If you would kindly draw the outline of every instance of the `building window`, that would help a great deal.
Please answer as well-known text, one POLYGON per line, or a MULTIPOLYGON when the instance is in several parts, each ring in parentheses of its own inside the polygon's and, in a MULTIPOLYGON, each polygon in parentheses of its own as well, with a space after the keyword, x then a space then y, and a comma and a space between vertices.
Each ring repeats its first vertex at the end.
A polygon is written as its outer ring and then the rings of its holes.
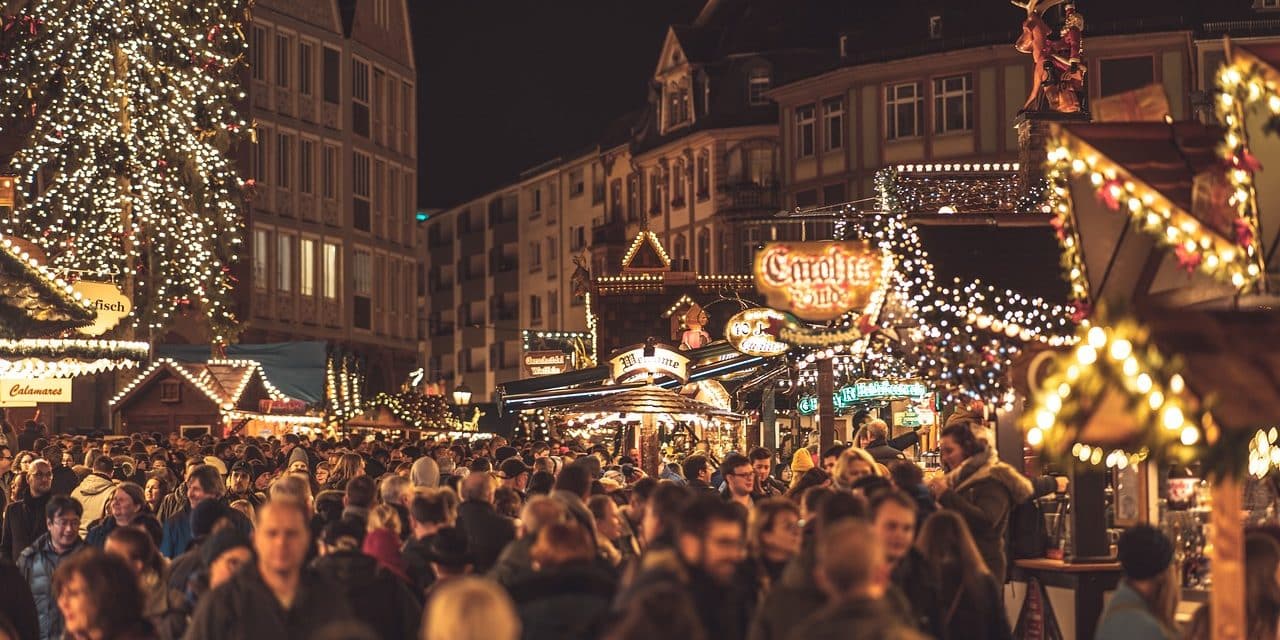
POLYGON ((662 213, 662 204, 663 200, 662 196, 663 190, 662 184, 663 176, 661 167, 655 167, 650 174, 650 183, 649 210, 651 215, 657 215, 662 213))
POLYGON ((286 134, 282 133, 277 135, 276 182, 277 185, 284 188, 288 188, 292 186, 292 176, 293 146, 294 138, 292 134, 286 134))
POLYGON ((811 208, 818 205, 818 192, 814 189, 810 189, 795 193, 795 207, 803 209, 811 208))
POLYGON ((710 153, 705 149, 700 151, 697 160, 697 196, 699 200, 705 200, 710 197, 710 153))
POLYGON ((559 310, 558 293, 556 290, 548 290, 547 295, 547 312, 554 324, 554 320, 558 315, 559 310))
POLYGON ((711 262, 711 231, 707 228, 703 228, 697 232, 696 247, 697 269, 698 273, 705 274, 713 273, 711 262))
POLYGON ((685 234, 681 233, 675 235, 673 243, 673 269, 679 271, 688 271, 688 261, 687 240, 685 234))
POLYGON ((796 107, 794 112, 795 122, 795 141, 797 157, 809 157, 814 155, 815 149, 815 108, 813 104, 796 107))
POLYGON ((536 294, 530 295, 530 320, 531 324, 540 324, 542 320, 541 296, 536 294))
POLYGON ((266 81, 267 32, 265 27, 256 25, 251 27, 249 49, 249 62, 253 80, 266 81))
POLYGON ((292 44, 290 36, 277 33, 276 40, 275 63, 275 76, 276 84, 281 87, 286 87, 290 86, 291 66, 290 68, 292 44))
POLYGON ((323 149, 322 184, 323 195, 325 199, 336 200, 338 188, 337 184, 338 180, 338 151, 337 147, 329 145, 325 145, 323 149))
POLYGON ((678 159, 673 163, 671 172, 672 194, 672 204, 675 206, 681 206, 685 204, 686 194, 686 162, 682 159, 678 159))
POLYGON ((160 387, 160 401, 164 403, 177 403, 181 401, 181 385, 179 381, 175 380, 166 380, 161 382, 160 387))
POLYGON ((322 87, 323 99, 326 103, 339 104, 341 92, 340 83, 340 66, 341 55, 340 51, 326 46, 323 50, 322 57, 322 87))
POLYGON ((687 123, 690 119, 689 90, 684 79, 670 83, 666 90, 666 125, 668 129, 687 123))
POLYGON ((378 26, 384 29, 389 28, 389 12, 390 14, 389 0, 374 0, 374 23, 378 26))
POLYGON ((840 57, 843 58, 847 57, 848 53, 848 34, 840 34, 838 41, 838 52, 840 57))
POLYGON ((834 151, 842 148, 844 139, 844 100, 841 98, 827 99, 823 103, 824 151, 834 151))
POLYGON ((354 253, 354 267, 352 272, 354 300, 354 327, 369 330, 372 326, 372 316, 371 301, 373 280, 372 271, 373 267, 371 254, 368 250, 356 249, 354 253))
POLYGON ((312 238, 301 238, 299 248, 299 293, 304 296, 311 297, 316 294, 316 249, 317 241, 312 238))
POLYGON ((935 15, 934 16, 930 16, 928 30, 930 39, 941 39, 943 36, 943 20, 941 15, 935 15))
POLYGON ((558 253, 557 242, 555 238, 549 237, 546 240, 546 245, 547 249, 546 253, 549 266, 552 267, 552 272, 554 272, 555 263, 558 259, 558 253))
POLYGON ((270 153, 269 149, 271 142, 271 134, 270 129, 259 127, 254 152, 255 173, 258 184, 268 184, 270 181, 270 153))
POLYGON ((1255 7, 1261 9, 1275 9, 1280 8, 1280 0, 1255 0, 1255 7))
POLYGON ((585 247, 585 225, 581 225, 570 228, 570 251, 577 251, 585 247))
POLYGON ((770 69, 758 67, 750 71, 748 81, 748 91, 749 103, 752 105, 763 105, 768 103, 765 93, 770 87, 770 69))
POLYGON ((584 169, 580 168, 569 171, 569 196, 572 198, 580 196, 585 192, 585 186, 584 169))
POLYGON ((300 42, 298 49, 298 91, 300 95, 311 96, 313 93, 313 45, 306 42, 300 42))
POLYGON ((277 237, 276 289, 280 292, 287 293, 293 291, 293 269, 294 235, 281 233, 277 237))
POLYGON ((845 194, 845 186, 843 182, 831 185, 827 185, 822 188, 823 205, 830 205, 843 203, 846 201, 845 194))
POLYGON ((540 270, 542 265, 541 256, 541 244, 537 241, 532 241, 528 243, 529 260, 530 270, 532 271, 536 271, 540 270))
POLYGON ((304 139, 300 139, 298 150, 298 180, 299 191, 306 194, 314 194, 314 153, 315 145, 312 140, 304 139))
POLYGON ((352 185, 353 199, 353 224, 356 229, 367 232, 371 231, 370 200, 370 158, 366 154, 356 151, 353 155, 352 185))
POLYGON ((622 191, 622 179, 614 179, 610 181, 610 205, 609 209, 610 215, 616 218, 622 216, 622 204, 623 200, 622 191))
POLYGON ((352 120, 353 132, 368 139, 370 132, 369 79, 369 65, 364 61, 353 59, 352 64, 352 120))
POLYGON ((641 212, 641 190, 642 186, 641 181, 640 174, 633 174, 628 177, 628 219, 633 221, 637 219, 641 212))
POLYGON ((923 98, 919 83, 911 82, 886 86, 886 137, 890 140, 918 137, 922 134, 922 122, 923 98))
POLYGON ((935 132, 939 134, 962 131, 969 131, 973 129, 973 86, 971 73, 934 79, 934 98, 935 132))
POLYGON ((267 275, 269 271, 270 231, 265 229, 255 229, 253 239, 253 252, 252 275, 254 289, 266 291, 267 287, 267 275))
POLYGON ((330 302, 338 299, 340 288, 340 246, 334 243, 325 242, 323 246, 323 297, 330 302))
POLYGON ((745 153, 746 167, 745 182, 761 187, 772 187, 776 182, 776 176, 774 166, 774 148, 770 146, 759 146, 747 149, 745 153))
POLYGON ((542 206, 542 193, 541 188, 534 188, 531 193, 531 211, 530 218, 536 218, 541 214, 542 206))
POLYGON ((1154 82, 1154 58, 1149 56, 1138 56, 1134 57, 1105 59, 1100 61, 1100 89, 1102 97, 1107 97, 1147 86, 1154 82))

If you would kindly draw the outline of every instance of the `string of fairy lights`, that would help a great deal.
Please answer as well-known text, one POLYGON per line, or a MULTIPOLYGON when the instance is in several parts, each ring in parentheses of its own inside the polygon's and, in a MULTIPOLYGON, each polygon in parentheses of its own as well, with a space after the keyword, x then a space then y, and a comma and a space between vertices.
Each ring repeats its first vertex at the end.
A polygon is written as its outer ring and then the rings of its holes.
POLYGON ((60 1, 27 4, 14 19, 31 27, 13 35, 0 66, 0 132, 21 131, 20 126, 32 127, 8 167, 18 178, 20 199, 3 225, 6 232, 33 240, 49 257, 51 268, 74 274, 91 273, 124 280, 134 299, 131 326, 151 334, 160 333, 179 317, 202 312, 216 344, 231 341, 239 325, 233 309, 231 264, 240 251, 244 184, 229 156, 234 144, 249 132, 250 126, 234 106, 245 97, 238 81, 247 49, 242 24, 248 20, 248 0, 177 3, 166 0, 60 1))
POLYGON ((817 378, 815 362, 830 359, 838 382, 862 379, 929 379, 942 401, 957 404, 973 399, 996 403, 1007 393, 1010 364, 1028 342, 1037 341, 1056 346, 1073 344, 1076 321, 1072 308, 976 282, 955 281, 946 286, 940 285, 928 255, 902 201, 897 168, 887 168, 876 173, 879 211, 863 213, 851 204, 825 211, 835 217, 836 240, 866 239, 893 257, 889 278, 867 309, 849 313, 820 331, 809 331, 805 340, 785 339, 798 347, 790 353, 799 371, 795 379, 780 384, 811 389, 817 378))

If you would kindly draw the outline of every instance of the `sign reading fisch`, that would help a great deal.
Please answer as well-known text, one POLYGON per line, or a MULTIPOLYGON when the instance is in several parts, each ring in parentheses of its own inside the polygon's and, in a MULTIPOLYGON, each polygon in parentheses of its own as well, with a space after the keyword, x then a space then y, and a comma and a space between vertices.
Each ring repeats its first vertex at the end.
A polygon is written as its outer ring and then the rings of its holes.
POLYGON ((73 290, 80 293, 97 314, 94 324, 78 329, 80 333, 93 336, 101 335, 117 325, 121 319, 128 315, 132 309, 131 301, 113 284, 81 280, 73 283, 73 290))
POLYGON ((42 403, 70 403, 72 399, 72 380, 67 378, 42 378, 38 379, 16 378, 0 378, 0 406, 32 406, 42 403))
POLYGON ((572 368, 571 354, 555 350, 542 350, 540 351, 531 351, 524 354, 523 361, 525 368, 531 376, 543 376, 564 373, 572 368))
POLYGON ((790 349, 790 345, 781 341, 774 335, 768 332, 773 321, 784 321, 784 314, 771 308, 758 307, 747 309, 731 317, 727 323, 725 331, 727 340, 735 349, 744 354, 763 357, 770 357, 784 354, 790 349))
POLYGON ((683 383, 688 381, 688 367, 689 359, 678 351, 662 345, 654 345, 652 355, 645 355, 646 346, 638 345, 624 350, 610 359, 610 370, 614 382, 619 383, 631 381, 652 374, 656 376, 668 376, 683 383))
POLYGON ((832 320, 853 309, 865 306, 880 283, 885 266, 885 256, 865 241, 824 241, 820 242, 769 242, 756 255, 754 267, 756 286, 770 307, 791 312, 801 319, 813 321, 832 320))

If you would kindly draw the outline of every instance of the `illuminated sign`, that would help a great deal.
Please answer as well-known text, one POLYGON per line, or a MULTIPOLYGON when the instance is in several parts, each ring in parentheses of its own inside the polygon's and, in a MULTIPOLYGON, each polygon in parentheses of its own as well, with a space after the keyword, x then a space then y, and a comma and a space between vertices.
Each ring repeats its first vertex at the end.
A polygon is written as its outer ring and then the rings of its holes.
POLYGON ((688 369, 689 359, 678 351, 662 345, 653 345, 651 355, 645 355, 646 347, 642 344, 624 350, 610 359, 610 372, 615 383, 622 383, 638 379, 652 374, 656 376, 666 375, 683 383, 688 381, 688 369))
POLYGON ((790 349, 790 345, 779 341, 777 336, 768 333, 772 322, 784 320, 784 314, 774 309, 760 307, 747 309, 735 315, 728 320, 725 331, 728 342, 739 352, 749 355, 767 357, 782 355, 790 349))
MULTIPOLYGON (((836 411, 841 411, 860 402, 876 399, 891 398, 920 398, 928 393, 927 387, 922 382, 908 381, 860 381, 840 388, 833 394, 833 403, 836 411)), ((797 402, 797 409, 801 415, 810 415, 817 412, 819 398, 810 395, 801 397, 797 402)))
POLYGON ((73 284, 73 290, 80 293, 89 306, 97 313, 93 324, 77 329, 82 334, 94 336, 101 335, 117 325, 121 319, 128 315, 132 308, 131 301, 113 284, 79 280, 73 284))
POLYGON ((38 379, 16 378, 2 378, 0 382, 0 406, 34 406, 38 403, 70 403, 72 399, 72 381, 68 378, 42 378, 38 379))
POLYGON ((881 283, 881 279, 892 266, 885 254, 872 248, 866 241, 825 241, 821 242, 785 242, 767 243, 756 255, 754 269, 756 286, 770 307, 791 312, 802 320, 827 321, 837 318, 848 311, 865 306, 881 283))
POLYGON ((553 350, 527 351, 523 357, 524 366, 530 376, 543 376, 564 373, 572 368, 571 355, 562 351, 553 350))

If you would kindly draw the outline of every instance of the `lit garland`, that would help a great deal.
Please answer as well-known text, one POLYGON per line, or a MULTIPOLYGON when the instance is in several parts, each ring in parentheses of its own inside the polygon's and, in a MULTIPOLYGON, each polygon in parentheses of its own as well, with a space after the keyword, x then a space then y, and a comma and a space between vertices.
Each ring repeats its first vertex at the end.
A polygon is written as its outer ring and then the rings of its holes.
POLYGON ((330 353, 326 362, 326 424, 329 429, 334 430, 339 428, 347 421, 360 413, 364 401, 361 388, 362 374, 359 369, 359 364, 352 355, 338 355, 330 353))
POLYGON ((233 410, 250 382, 256 376, 261 380, 272 400, 286 400, 287 396, 281 393, 267 378, 260 364, 252 360, 210 360, 205 363, 185 363, 169 358, 162 358, 155 361, 145 370, 127 383, 111 400, 109 404, 114 410, 137 388, 150 381, 162 367, 177 374, 194 388, 202 393, 223 412, 233 410), (228 389, 213 373, 211 367, 224 367, 241 370, 234 386, 228 389), (197 371, 192 371, 191 367, 198 367, 197 371))
POLYGON ((250 127, 233 105, 246 97, 239 84, 247 46, 241 25, 248 21, 248 0, 179 3, 162 0, 63 1, 28 3, 13 20, 31 26, 12 39, 1 62, 0 103, 6 133, 32 127, 10 165, 19 178, 20 200, 5 224, 6 232, 33 239, 50 257, 53 268, 77 274, 123 275, 131 281, 134 297, 133 326, 154 335, 197 307, 208 319, 213 343, 229 343, 240 325, 233 311, 231 264, 240 252, 244 186, 231 159, 231 149, 250 127))
POLYGON ((1097 324, 1080 330, 1080 341, 1073 351, 1055 357, 1051 371, 1038 388, 1032 390, 1032 403, 1022 418, 1027 443, 1051 460, 1067 460, 1123 468, 1156 453, 1160 459, 1189 463, 1199 458, 1211 420, 1188 391, 1179 371, 1181 364, 1168 358, 1149 342, 1147 333, 1133 319, 1105 325, 1105 314, 1101 314, 1097 324), (1080 430, 1098 408, 1107 393, 1124 394, 1124 413, 1132 418, 1138 428, 1134 441, 1108 451, 1078 439, 1080 430))
POLYGON ((103 371, 135 368, 149 356, 150 345, 144 342, 125 342, 110 340, 84 339, 0 339, 0 376, 12 377, 39 378, 53 377, 60 378, 95 374, 103 371))
POLYGON ((969 164, 957 164, 897 165, 892 187, 896 198, 905 211, 911 214, 1048 214, 1043 202, 1044 182, 1029 190, 1024 186, 1019 163, 995 163, 969 164))
POLYGON ((1257 431, 1254 437, 1250 440, 1249 447, 1248 470, 1249 474, 1258 478, 1263 478, 1274 468, 1280 468, 1280 446, 1277 446, 1277 440, 1280 434, 1275 426, 1269 429, 1257 431))
POLYGON ((1231 62, 1220 69, 1218 75, 1217 118, 1228 129, 1218 152, 1228 169, 1227 175, 1233 191, 1232 202, 1239 216, 1234 227, 1238 242, 1253 259, 1252 265, 1265 272, 1257 231, 1259 222, 1254 174, 1262 168, 1248 148, 1244 125, 1246 107, 1264 104, 1273 119, 1280 117, 1280 93, 1277 89, 1280 76, 1274 69, 1239 47, 1228 47, 1231 62))
POLYGON ((518 413, 518 423, 515 428, 515 438, 528 438, 534 440, 547 441, 552 437, 548 424, 546 410, 540 409, 525 410, 518 413))
POLYGON ((413 392, 395 394, 379 393, 372 398, 365 407, 366 411, 384 407, 398 420, 408 428, 427 431, 471 431, 475 429, 456 429, 457 426, 476 426, 472 423, 459 421, 452 413, 452 409, 443 396, 431 396, 413 392))
POLYGON ((642 245, 646 242, 653 248, 665 268, 669 268, 671 264, 670 258, 661 243, 658 237, 654 232, 644 229, 637 234, 624 256, 621 264, 624 269, 630 267, 630 263, 642 245))
MULTIPOLYGON (((1228 239, 1208 229, 1197 219, 1168 200, 1165 196, 1105 157, 1096 149, 1056 126, 1048 143, 1047 162, 1050 185, 1050 205, 1054 214, 1054 224, 1063 253, 1063 265, 1070 283, 1073 300, 1086 307, 1090 299, 1090 288, 1079 249, 1080 239, 1074 220, 1074 209, 1069 180, 1087 175, 1098 198, 1110 209, 1123 212, 1135 227, 1155 238, 1159 244, 1173 249, 1181 265, 1190 271, 1195 269, 1244 291, 1256 283, 1262 272, 1256 236, 1252 232, 1228 239)), ((1231 198, 1231 205, 1251 209, 1252 189, 1237 187, 1231 198)), ((1239 168, 1228 171, 1234 181, 1252 183, 1248 172, 1239 168)))
POLYGON ((91 323, 95 314, 81 294, 73 289, 69 283, 54 274, 10 238, 0 235, 0 251, 6 275, 14 280, 13 284, 19 286, 19 291, 4 287, 10 298, 7 303, 26 311, 27 318, 10 317, 5 319, 0 331, 10 336, 19 337, 35 334, 50 334, 62 329, 78 327, 91 323), (26 297, 35 298, 36 305, 30 305, 26 297))

